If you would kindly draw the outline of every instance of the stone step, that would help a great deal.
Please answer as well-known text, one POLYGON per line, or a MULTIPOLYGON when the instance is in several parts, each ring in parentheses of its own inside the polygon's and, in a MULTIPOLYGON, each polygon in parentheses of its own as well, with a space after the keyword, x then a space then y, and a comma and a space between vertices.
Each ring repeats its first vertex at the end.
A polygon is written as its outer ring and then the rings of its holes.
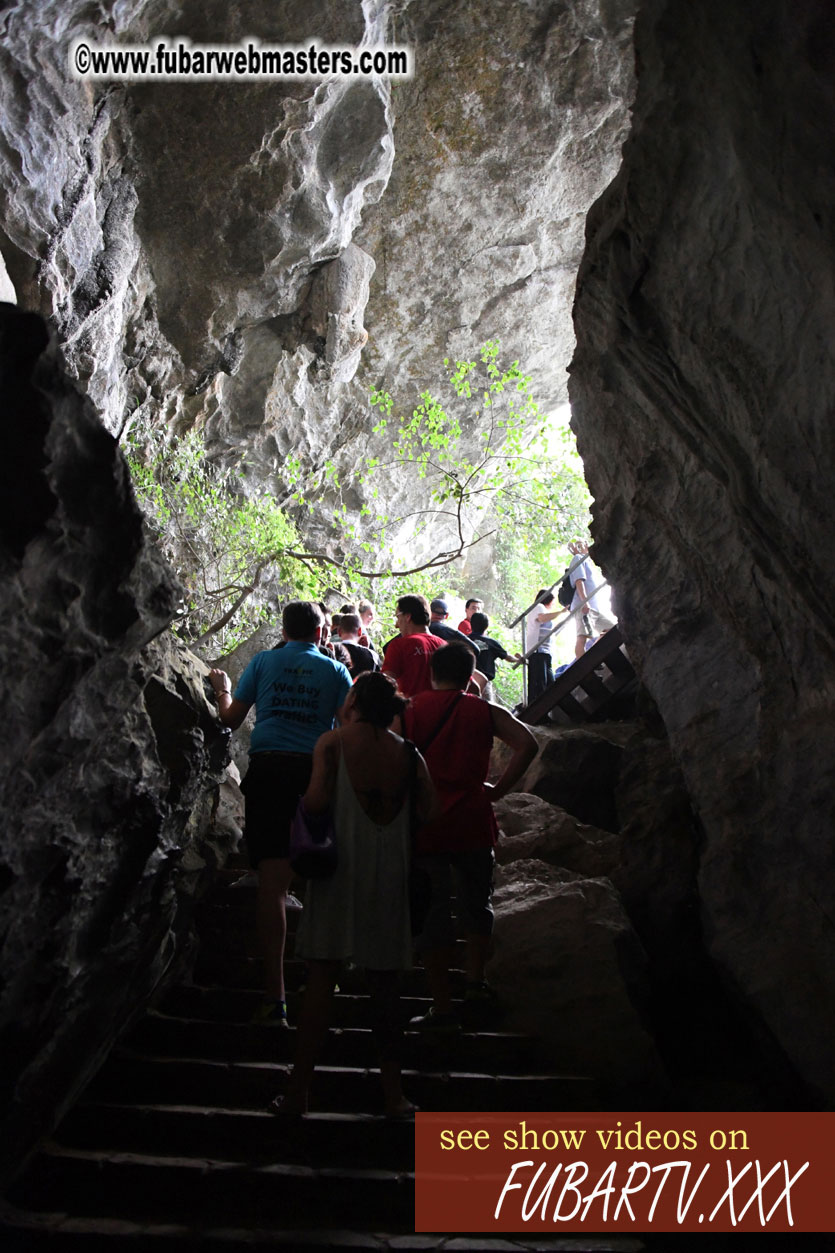
POLYGON ((199 1105, 111 1103, 82 1100, 62 1123, 54 1139, 65 1148, 179 1157, 199 1157, 268 1165, 279 1153, 285 1162, 323 1166, 355 1165, 370 1168, 385 1167, 399 1171, 414 1170, 414 1125, 368 1114, 346 1113, 310 1113, 288 1137, 275 1117, 263 1110, 227 1109, 199 1105))
MULTIPOLYGON (((123 1048, 116 1050, 86 1091, 88 1100, 121 1102, 129 1092, 131 1101, 141 1104, 206 1104, 214 1108, 260 1110, 283 1088, 290 1060, 285 1064, 211 1061, 200 1058, 176 1058, 138 1054, 123 1048)), ((404 1069, 403 1082, 407 1095, 425 1110, 580 1110, 592 1107, 595 1095, 593 1082, 583 1077, 534 1074, 494 1074, 453 1068, 445 1064, 448 1059, 428 1056, 421 1070, 404 1069)), ((371 1069, 324 1065, 316 1071, 311 1091, 311 1109, 339 1112, 379 1111, 381 1102, 378 1074, 371 1069)))
MULTIPOLYGON (((641 1242, 625 1238, 414 1234, 414 1129, 411 1123, 390 1123, 381 1116, 382 1099, 362 972, 345 969, 333 1007, 333 1026, 311 1090, 311 1115, 290 1129, 266 1112, 266 1105, 284 1086, 295 1048, 296 1032, 249 1022, 262 997, 262 970, 254 935, 254 887, 230 888, 244 870, 239 866, 219 873, 215 894, 198 909, 201 946, 194 982, 171 989, 112 1054, 84 1095, 9 1194, 13 1206, 0 1213, 1 1253, 158 1253, 204 1253, 208 1249, 399 1250, 559 1250, 563 1253, 639 1253, 641 1242)), ((404 1089, 422 1109, 568 1111, 600 1107, 600 1095, 590 1078, 553 1073, 559 1064, 529 1040, 500 1030, 500 1010, 474 1011, 457 1002, 466 1030, 454 1040, 434 1044, 407 1027, 404 1043, 404 1089)), ((404 1023, 429 1009, 424 973, 417 969, 403 976, 401 1007, 404 1023)), ((289 1018, 297 1023, 306 966, 292 958, 287 961, 289 1018)), ((301 914, 291 909, 288 916, 291 938, 301 914)), ((462 993, 463 973, 453 972, 453 991, 462 993)))
MULTIPOLYGON (((159 1004, 159 1011, 174 1017, 186 1018, 191 1017, 207 1021, 247 1023, 252 1017, 262 998, 260 990, 197 985, 179 985, 164 997, 159 1004)), ((333 999, 331 1024, 334 1028, 368 1027, 368 997, 339 992, 333 999)), ((408 1023, 409 1019, 426 1013, 430 1006, 428 997, 405 996, 401 998, 400 1003, 404 1023, 408 1023)), ((301 1005, 301 995, 291 990, 287 995, 288 1012, 291 1023, 297 1022, 301 1005)), ((461 1001, 455 1001, 456 1008, 461 1008, 461 1001)))
MULTIPOLYGON (((226 889, 213 892, 199 905, 196 916, 200 934, 201 944, 208 946, 218 943, 223 943, 226 937, 231 937, 237 945, 245 938, 248 944, 254 944, 256 939, 255 926, 255 886, 238 889, 226 889)), ((293 936, 298 928, 304 910, 288 906, 286 913, 288 935, 293 936)), ((462 955, 464 950, 464 940, 459 938, 456 942, 456 948, 462 955)), ((298 899, 304 898, 302 890, 298 899)))
MULTIPOLYGON (((218 945, 208 948, 201 946, 194 972, 195 981, 202 984, 241 989, 264 989, 264 970, 261 958, 234 945, 223 947, 218 945)), ((426 976, 422 969, 414 968, 403 972, 399 981, 403 995, 425 997, 427 993, 426 976)), ((344 967, 337 978, 341 991, 362 994, 366 993, 366 979, 362 968, 344 967)), ((285 961, 285 986, 289 992, 294 992, 305 983, 307 969, 305 962, 291 958, 285 961)), ((462 995, 465 978, 463 969, 451 969, 450 974, 453 995, 462 995)))
MULTIPOLYGON (((147 1054, 204 1058, 208 1060, 262 1062, 283 1061, 294 1056, 296 1033, 294 1026, 288 1031, 251 1023, 221 1023, 151 1012, 142 1019, 125 1043, 132 1049, 147 1054)), ((461 1036, 444 1043, 445 1054, 458 1065, 466 1060, 467 1068, 500 1070, 506 1073, 530 1070, 537 1052, 525 1036, 496 1032, 462 1032, 461 1036)), ((371 1064, 375 1056, 374 1036, 368 1027, 339 1027, 328 1032, 321 1060, 326 1064, 360 1066, 371 1064)), ((416 1031, 407 1031, 404 1038, 404 1065, 414 1068, 427 1056, 427 1046, 416 1031)))
POLYGON ((11 1190, 10 1201, 19 1206, 72 1211, 75 1215, 184 1223, 200 1217, 200 1221, 242 1227, 285 1223, 297 1228, 317 1225, 323 1212, 335 1215, 339 1226, 352 1227, 367 1224, 369 1213, 386 1229, 412 1232, 414 1225, 414 1180, 412 1172, 344 1166, 322 1167, 283 1161, 256 1164, 204 1157, 180 1157, 69 1148, 47 1142, 25 1177, 11 1190))
MULTIPOLYGON (((197 909, 196 918, 201 937, 208 932, 254 929, 255 903, 255 886, 238 889, 227 889, 221 892, 216 891, 203 900, 197 909)), ((288 905, 286 915, 289 933, 295 933, 303 911, 298 908, 288 905)))
POLYGON ((431 1253, 443 1247, 450 1253, 512 1253, 523 1248, 531 1253, 641 1253, 646 1246, 640 1239, 630 1236, 583 1235, 578 1237, 517 1234, 510 1236, 484 1234, 456 1237, 444 1233, 398 1234, 329 1227, 310 1229, 256 1226, 237 1228, 227 1224, 217 1228, 209 1224, 141 1223, 123 1219, 71 1217, 62 1212, 54 1214, 9 1210, 0 1225, 0 1245, 5 1253, 107 1253, 123 1248, 131 1253, 202 1253, 215 1248, 237 1253, 250 1247, 319 1253, 332 1250, 354 1253, 431 1253))

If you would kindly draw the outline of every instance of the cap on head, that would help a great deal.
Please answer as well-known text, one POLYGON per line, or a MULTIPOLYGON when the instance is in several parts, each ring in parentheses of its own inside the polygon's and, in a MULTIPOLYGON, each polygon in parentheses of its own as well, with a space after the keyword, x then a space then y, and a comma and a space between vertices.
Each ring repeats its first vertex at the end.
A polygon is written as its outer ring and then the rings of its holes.
POLYGON ((436 598, 431 601, 430 608, 431 612, 439 614, 446 617, 449 613, 449 609, 446 601, 440 598, 436 598))

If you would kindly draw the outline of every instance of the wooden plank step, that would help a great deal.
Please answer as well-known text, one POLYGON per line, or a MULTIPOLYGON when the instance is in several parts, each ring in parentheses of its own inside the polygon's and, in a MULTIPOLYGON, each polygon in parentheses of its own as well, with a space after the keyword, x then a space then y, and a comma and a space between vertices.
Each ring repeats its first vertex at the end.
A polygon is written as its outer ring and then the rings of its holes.
POLYGON ((557 705, 579 721, 583 721, 588 716, 565 701, 584 679, 619 649, 623 641, 619 629, 616 625, 556 678, 548 688, 519 712, 519 718, 533 726, 546 720, 549 713, 557 705))

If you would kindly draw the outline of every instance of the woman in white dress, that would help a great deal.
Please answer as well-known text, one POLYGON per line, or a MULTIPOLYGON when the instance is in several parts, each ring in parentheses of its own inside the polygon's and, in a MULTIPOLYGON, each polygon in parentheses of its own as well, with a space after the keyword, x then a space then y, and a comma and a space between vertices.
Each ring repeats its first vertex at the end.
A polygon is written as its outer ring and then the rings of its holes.
POLYGON ((339 861, 332 878, 309 881, 295 953, 308 961, 307 987, 298 1028, 295 1061, 284 1097, 276 1098, 269 1109, 281 1117, 298 1117, 306 1111, 308 1089, 329 1022, 332 995, 342 962, 349 961, 367 970, 386 1115, 394 1118, 411 1116, 415 1107, 404 1097, 401 1084, 402 1029, 397 991, 398 972, 413 965, 408 887, 412 821, 426 822, 435 807, 434 791, 424 762, 415 749, 388 728, 408 703, 397 693, 394 681, 378 671, 359 675, 343 707, 341 728, 321 736, 314 749, 311 781, 302 801, 312 815, 332 809, 339 861))

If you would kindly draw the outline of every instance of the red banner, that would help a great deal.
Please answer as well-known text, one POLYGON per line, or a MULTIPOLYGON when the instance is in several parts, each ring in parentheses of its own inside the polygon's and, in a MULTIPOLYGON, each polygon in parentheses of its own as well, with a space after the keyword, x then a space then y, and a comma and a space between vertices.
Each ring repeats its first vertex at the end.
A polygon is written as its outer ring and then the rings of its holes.
POLYGON ((835 1113, 418 1113, 416 1120, 415 1231, 420 1232, 588 1232, 835 1232, 835 1113))

